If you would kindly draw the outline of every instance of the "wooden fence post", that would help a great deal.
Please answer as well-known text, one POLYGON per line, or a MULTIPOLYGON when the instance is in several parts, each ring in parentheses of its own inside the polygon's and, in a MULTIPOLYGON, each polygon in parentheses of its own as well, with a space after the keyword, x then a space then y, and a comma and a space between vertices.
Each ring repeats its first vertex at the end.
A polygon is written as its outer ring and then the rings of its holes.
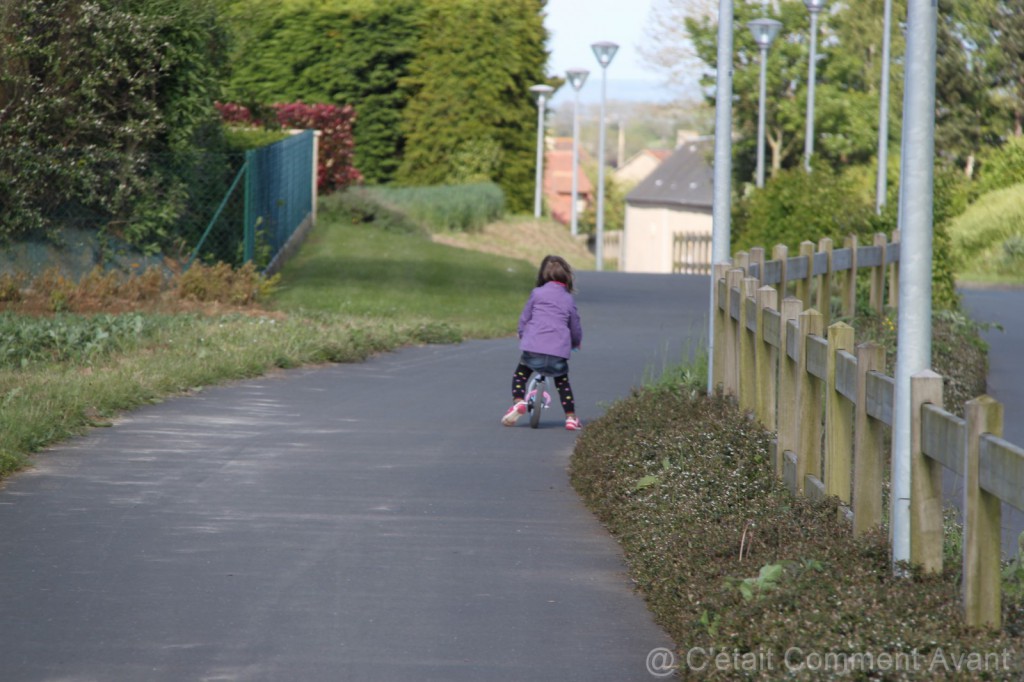
POLYGON ((757 323, 758 331, 755 337, 757 382, 757 411, 759 420, 770 431, 776 430, 776 403, 778 360, 778 351, 764 339, 764 313, 766 309, 777 310, 777 291, 770 286, 762 286, 757 291, 757 300, 758 310, 757 323))
POLYGON ((857 258, 858 238, 854 233, 845 238, 844 247, 850 250, 851 255, 850 259, 851 265, 850 270, 846 272, 843 278, 842 293, 842 308, 844 317, 852 318, 855 314, 856 310, 857 280, 857 258))
POLYGON ((749 274, 750 254, 744 251, 736 253, 733 259, 733 268, 737 268, 743 271, 742 272, 744 277, 749 274))
POLYGON ((821 239, 818 246, 818 252, 826 254, 827 260, 827 265, 826 272, 818 278, 817 303, 817 309, 822 314, 823 328, 828 328, 830 325, 830 317, 832 286, 832 274, 833 266, 832 261, 833 243, 831 239, 826 237, 821 239))
POLYGON ((822 318, 821 313, 811 308, 802 312, 799 316, 799 351, 797 393, 798 432, 796 480, 798 490, 802 495, 805 490, 805 478, 809 473, 821 480, 821 445, 822 387, 820 381, 807 370, 807 352, 808 336, 813 335, 821 337, 823 333, 822 318))
POLYGON ((910 535, 911 563, 920 565, 926 572, 937 573, 942 572, 944 531, 942 503, 942 465, 922 453, 922 408, 926 403, 943 407, 943 378, 931 370, 916 373, 911 379, 911 470, 910 535))
POLYGON ((884 252, 887 242, 885 234, 881 233, 875 233, 873 245, 877 247, 881 247, 883 251, 883 257, 881 265, 872 268, 870 283, 870 307, 880 315, 884 313, 884 301, 885 277, 886 267, 884 263, 884 252))
POLYGON ((713 282, 715 299, 713 324, 714 323, 713 369, 712 389, 717 389, 720 385, 724 393, 725 383, 725 332, 729 298, 727 287, 723 296, 720 288, 721 282, 726 279, 726 275, 730 266, 726 263, 715 263, 713 282), (725 311, 721 310, 724 305, 725 311))
POLYGON ((885 348, 873 342, 859 345, 857 349, 857 400, 855 409, 853 493, 854 535, 859 536, 882 523, 883 433, 882 425, 867 414, 867 376, 870 371, 885 371, 885 348))
POLYGON ((733 316, 733 290, 739 290, 740 284, 744 271, 738 268, 730 269, 727 275, 725 323, 724 393, 738 398, 739 336, 739 325, 733 316))
POLYGON ((988 433, 1001 437, 1003 428, 1003 406, 988 395, 967 402, 965 406, 967 425, 967 436, 965 466, 965 501, 963 591, 966 623, 970 626, 986 626, 996 629, 1001 628, 1001 540, 1000 536, 1001 516, 1000 500, 982 489, 979 482, 980 438, 982 434, 988 433))
POLYGON ((764 281, 765 277, 765 249, 762 247, 752 247, 749 252, 750 254, 750 267, 748 270, 748 275, 755 276, 759 281, 764 281), (757 265, 757 274, 753 275, 754 265, 757 265))
POLYGON ((851 500, 852 458, 853 448, 853 405, 836 390, 836 374, 837 356, 840 351, 852 352, 854 348, 854 328, 844 323, 840 322, 829 326, 828 331, 829 350, 828 359, 826 407, 825 464, 825 484, 826 494, 838 496, 844 504, 849 505, 851 500))
POLYGON ((786 451, 796 452, 797 448, 796 421, 797 415, 797 362, 790 357, 788 351, 789 320, 796 320, 802 311, 802 302, 795 298, 790 297, 783 300, 780 315, 779 385, 778 402, 778 436, 777 475, 782 478, 786 451))
POLYGON ((757 388, 755 333, 749 330, 747 324, 748 314, 756 310, 754 296, 759 284, 758 278, 746 277, 741 282, 739 311, 741 316, 738 324, 739 338, 739 361, 738 394, 740 411, 755 411, 757 406, 757 388))
POLYGON ((815 246, 813 242, 809 241, 805 241, 800 244, 799 256, 807 259, 807 273, 805 279, 796 282, 796 297, 802 301, 804 308, 809 308, 813 307, 811 299, 814 278, 813 273, 813 258, 815 251, 815 246))
MULTIPOLYGON (((892 308, 898 308, 899 288, 899 275, 900 261, 896 260, 889 266, 889 272, 888 305, 892 308)), ((900 230, 894 230, 892 236, 892 242, 900 244, 900 230)))
POLYGON ((772 260, 779 262, 780 274, 780 282, 775 286, 778 293, 778 300, 783 301, 787 298, 788 282, 787 276, 788 258, 788 247, 782 244, 778 244, 773 247, 772 254, 772 260))

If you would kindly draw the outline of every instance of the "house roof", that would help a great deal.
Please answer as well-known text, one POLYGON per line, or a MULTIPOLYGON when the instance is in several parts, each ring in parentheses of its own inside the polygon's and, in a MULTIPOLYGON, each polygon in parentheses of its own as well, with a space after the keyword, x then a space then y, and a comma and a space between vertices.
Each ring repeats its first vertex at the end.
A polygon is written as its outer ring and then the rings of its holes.
POLYGON ((713 148, 713 137, 704 137, 685 142, 679 147, 629 193, 626 198, 627 204, 645 206, 680 206, 710 209, 713 205, 713 171, 709 161, 713 148))

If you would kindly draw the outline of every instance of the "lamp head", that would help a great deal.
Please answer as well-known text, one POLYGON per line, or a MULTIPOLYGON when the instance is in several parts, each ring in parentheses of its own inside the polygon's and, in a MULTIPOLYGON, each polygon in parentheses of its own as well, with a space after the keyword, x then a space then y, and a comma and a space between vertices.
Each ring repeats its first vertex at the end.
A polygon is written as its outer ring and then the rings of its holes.
POLYGON ((751 32, 758 47, 762 50, 767 50, 770 46, 782 28, 782 23, 776 20, 765 18, 761 18, 750 21, 747 25, 751 32))
POLYGON ((574 90, 579 91, 583 86, 589 74, 589 70, 583 69, 570 69, 566 71, 567 79, 574 90))
POLYGON ((804 0, 804 3, 809 12, 816 14, 823 10, 827 4, 827 0, 804 0))
POLYGON ((552 93, 554 89, 553 87, 545 84, 538 84, 530 87, 529 89, 531 93, 538 97, 538 99, 543 98, 552 93))
POLYGON ((600 65, 604 68, 610 64, 616 53, 619 47, 617 43, 606 41, 601 41, 592 44, 592 49, 600 65))

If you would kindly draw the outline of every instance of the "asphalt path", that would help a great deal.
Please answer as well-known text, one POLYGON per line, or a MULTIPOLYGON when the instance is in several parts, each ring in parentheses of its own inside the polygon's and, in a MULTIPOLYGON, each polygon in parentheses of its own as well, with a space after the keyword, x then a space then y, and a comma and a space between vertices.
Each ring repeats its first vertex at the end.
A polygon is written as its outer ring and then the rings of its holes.
MULTIPOLYGON (((989 346, 989 368, 986 392, 1004 405, 1004 439, 1024 448, 1024 289, 973 288, 961 290, 963 306, 975 321, 989 325, 981 334, 989 346)), ((1024 531, 1024 513, 1007 504, 1002 504, 1002 543, 1004 556, 1017 555, 1019 539, 1024 531)), ((962 497, 962 486, 959 478, 946 475, 946 491, 952 490, 957 502, 962 497)))
MULTIPOLYGON (((0 681, 301 680, 305 681, 648 681, 647 652, 673 643, 653 621, 627 574, 618 546, 576 497, 565 472, 576 434, 564 430, 557 407, 539 429, 500 426, 518 353, 514 338, 404 349, 357 364, 298 369, 206 390, 126 414, 113 425, 36 455, 33 468, 9 479, 0 491, 0 628, 0 681)), ((571 361, 571 375, 583 424, 598 418, 607 405, 685 357, 705 334, 708 300, 707 277, 580 273, 578 303, 584 326, 584 347, 571 361)))

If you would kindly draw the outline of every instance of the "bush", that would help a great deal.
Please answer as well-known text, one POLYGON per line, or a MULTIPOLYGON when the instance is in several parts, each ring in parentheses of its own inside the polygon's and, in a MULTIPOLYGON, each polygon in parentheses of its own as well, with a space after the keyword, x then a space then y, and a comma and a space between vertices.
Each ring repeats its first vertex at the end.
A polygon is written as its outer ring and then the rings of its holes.
MULTIPOLYGON (((873 198, 868 198, 862 172, 855 168, 840 175, 825 166, 810 173, 798 168, 783 171, 760 189, 734 203, 732 250, 738 251, 757 246, 764 247, 769 255, 776 244, 789 246, 791 256, 796 255, 801 241, 810 240, 817 244, 822 237, 832 238, 835 248, 842 248, 847 235, 857 235, 861 246, 872 244, 874 233, 892 234, 897 228, 897 206, 889 205, 882 215, 876 215, 873 198)), ((932 303, 938 309, 958 309, 959 301, 955 287, 954 253, 945 225, 966 206, 967 186, 960 175, 938 166, 935 175, 932 257, 932 303)))
POLYGON ((769 251, 775 244, 785 244, 794 253, 802 241, 830 237, 840 247, 847 235, 856 234, 862 243, 870 244, 874 229, 873 221, 874 209, 862 194, 858 184, 824 166, 810 174, 800 168, 785 170, 767 182, 762 190, 756 190, 736 203, 733 245, 736 250, 746 250, 754 246, 763 246, 769 251))
POLYGON ((1024 137, 1011 137, 1004 145, 991 151, 981 158, 978 171, 976 192, 980 195, 997 190, 1024 183, 1024 137))
POLYGON ((351 106, 340 106, 325 104, 307 104, 298 102, 286 104, 275 104, 269 107, 267 113, 272 119, 262 120, 244 106, 232 103, 216 103, 224 123, 236 126, 263 127, 270 130, 278 131, 282 128, 311 129, 320 131, 318 151, 318 187, 321 192, 328 193, 362 182, 362 176, 353 164, 354 142, 352 130, 355 119, 355 113, 351 106))
POLYGON ((53 232, 61 223, 88 218, 139 244, 166 239, 167 222, 156 207, 178 194, 181 183, 165 170, 158 156, 188 154, 217 123, 212 99, 224 60, 217 47, 225 42, 216 4, 210 0, 191 0, 179 3, 150 0, 128 3, 91 3, 74 0, 28 0, 5 4, 0 30, 0 191, 0 238, 16 238, 53 232))
POLYGON ((949 230, 958 269, 969 272, 990 271, 998 266, 1002 246, 1009 238, 1024 236, 1024 183, 986 193, 981 200, 976 201, 961 214, 951 221, 949 230))

